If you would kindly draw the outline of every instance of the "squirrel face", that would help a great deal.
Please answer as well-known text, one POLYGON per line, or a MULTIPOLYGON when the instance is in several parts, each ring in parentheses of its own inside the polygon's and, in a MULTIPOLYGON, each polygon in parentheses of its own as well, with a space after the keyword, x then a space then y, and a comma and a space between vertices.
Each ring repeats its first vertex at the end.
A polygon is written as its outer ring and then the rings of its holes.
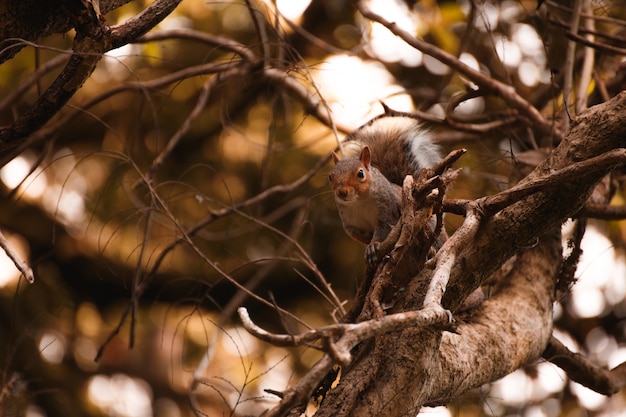
POLYGON ((372 180, 370 170, 370 153, 369 149, 366 145, 363 149, 359 158, 346 158, 339 160, 338 156, 333 151, 333 158, 336 164, 329 174, 329 181, 333 190, 336 201, 343 203, 348 203, 356 201, 362 196, 368 193, 372 180))

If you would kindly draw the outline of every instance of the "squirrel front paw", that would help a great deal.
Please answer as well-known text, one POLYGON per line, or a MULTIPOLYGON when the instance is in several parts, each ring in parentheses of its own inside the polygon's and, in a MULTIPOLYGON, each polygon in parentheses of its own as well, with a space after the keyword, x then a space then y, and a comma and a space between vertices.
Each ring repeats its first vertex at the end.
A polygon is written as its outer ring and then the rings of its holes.
POLYGON ((371 242, 366 248, 365 253, 365 259, 369 266, 374 267, 375 267, 378 262, 378 251, 380 244, 380 242, 376 241, 375 242, 371 242))

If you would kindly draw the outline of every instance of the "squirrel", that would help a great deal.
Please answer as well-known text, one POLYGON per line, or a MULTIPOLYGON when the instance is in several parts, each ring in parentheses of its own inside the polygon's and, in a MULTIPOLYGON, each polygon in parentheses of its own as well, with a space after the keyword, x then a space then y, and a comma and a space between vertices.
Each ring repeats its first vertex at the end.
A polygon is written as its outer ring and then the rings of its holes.
POLYGON ((340 159, 333 151, 334 165, 328 177, 344 230, 352 238, 367 245, 365 255, 368 264, 374 266, 377 262, 377 252, 380 244, 387 236, 400 217, 401 211, 401 185, 406 175, 417 176, 422 168, 431 167, 442 161, 438 148, 433 142, 429 131, 422 128, 414 119, 407 117, 393 117, 385 116, 371 121, 349 134, 344 141, 343 148, 344 159, 340 159))

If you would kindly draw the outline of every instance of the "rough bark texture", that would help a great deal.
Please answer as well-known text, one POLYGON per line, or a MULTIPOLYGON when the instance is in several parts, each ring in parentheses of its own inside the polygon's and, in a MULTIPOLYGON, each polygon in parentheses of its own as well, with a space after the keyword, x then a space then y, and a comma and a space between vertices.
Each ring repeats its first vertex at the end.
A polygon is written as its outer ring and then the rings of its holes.
MULTIPOLYGON (((354 362, 346 369, 338 386, 330 392, 316 416, 414 416, 421 406, 445 403, 466 391, 497 379, 540 357, 547 344, 552 328, 552 306, 556 273, 561 259, 559 228, 562 222, 579 210, 609 168, 579 176, 576 180, 548 187, 508 207, 483 221, 471 244, 464 247, 451 271, 450 282, 443 300, 443 306, 455 312, 465 298, 508 259, 517 254, 513 269, 497 287, 494 296, 475 309, 459 325, 456 333, 433 329, 407 329, 400 333, 390 334, 361 346, 354 362)), ((564 140, 548 159, 523 180, 521 184, 616 148, 626 147, 626 92, 608 102, 590 109, 574 121, 564 140)), ((425 285, 432 276, 432 270, 425 269, 409 284, 404 300, 397 304, 396 310, 421 309, 425 285)))
POLYGON ((23 144, 28 136, 43 126, 60 110, 91 75, 105 52, 133 41, 151 29, 174 10, 181 0, 157 0, 140 13, 120 25, 110 27, 105 24, 102 13, 123 4, 123 0, 104 2, 88 0, 60 0, 43 6, 38 2, 23 2, 12 0, 0 5, 1 27, 5 27, 0 33, 0 63, 12 57, 28 42, 33 42, 40 37, 55 33, 63 33, 72 28, 76 30, 71 57, 64 69, 37 100, 34 105, 16 119, 11 125, 0 128, 0 153, 23 144), (27 5, 31 7, 30 15, 27 5))
MULTIPOLYGON (((2 23, 0 27, 0 63, 10 59, 27 44, 22 41, 36 42, 37 40, 55 33, 64 33, 73 28, 75 23, 73 15, 69 10, 76 7, 82 2, 78 0, 5 0, 0 2, 0 16, 2 16, 2 23)), ((99 0, 100 13, 104 14, 132 0, 99 0)))

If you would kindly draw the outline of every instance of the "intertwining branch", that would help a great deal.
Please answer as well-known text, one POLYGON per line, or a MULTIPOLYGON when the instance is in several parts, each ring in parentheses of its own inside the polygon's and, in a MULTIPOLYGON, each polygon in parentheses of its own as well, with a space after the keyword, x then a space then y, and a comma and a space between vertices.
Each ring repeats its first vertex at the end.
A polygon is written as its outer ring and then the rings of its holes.
MULTIPOLYGON (((612 394, 624 386, 626 365, 621 365, 612 371, 603 370, 576 354, 570 352, 552 336, 552 312, 557 274, 562 257, 560 224, 580 211, 598 183, 613 168, 626 162, 626 127, 622 122, 626 112, 626 91, 607 102, 591 108, 575 119, 561 144, 532 172, 515 187, 496 195, 464 203, 466 214, 465 222, 432 258, 425 262, 394 295, 393 301, 383 314, 350 314, 358 319, 353 323, 342 323, 321 328, 299 335, 276 335, 268 333, 254 324, 244 308, 238 311, 248 331, 273 344, 294 346, 321 340, 326 354, 298 384, 286 392, 278 406, 268 412, 270 416, 287 415, 303 403, 336 362, 343 366, 340 384, 328 392, 316 415, 366 415, 397 416, 416 412, 423 405, 443 404, 466 391, 497 379, 542 356, 560 366, 574 379, 601 393, 612 394), (508 267, 494 285, 491 297, 465 311, 463 304, 466 298, 506 263, 508 267), (450 324, 448 312, 454 313, 454 322, 450 324)), ((391 259, 391 254, 382 261, 369 282, 383 279, 385 261, 391 259)), ((408 253, 420 253, 422 248, 408 245, 402 248, 408 253)), ((353 305, 361 307, 372 304, 356 299, 353 305)), ((403 216, 400 228, 408 227, 403 216)), ((404 211, 410 199, 404 199, 404 211)))
MULTIPOLYGON (((83 1, 70 6, 53 8, 63 15, 64 25, 44 24, 48 19, 42 19, 45 28, 31 28, 33 40, 16 38, 14 33, 2 34, 6 36, 0 44, 8 53, 5 57, 0 50, 0 59, 8 59, 18 50, 45 34, 57 32, 64 33, 73 27, 76 33, 70 58, 62 71, 31 107, 9 126, 0 128, 0 151, 4 152, 21 144, 34 132, 38 130, 57 114, 82 86, 91 75, 105 52, 134 41, 151 29, 171 13, 181 0, 157 0, 140 13, 119 25, 111 27, 106 25, 101 14, 110 8, 119 7, 123 2, 103 2, 106 8, 100 11, 99 2, 83 1)), ((5 8, 6 16, 16 16, 16 20, 25 19, 26 15, 43 8, 31 6, 24 9, 16 6, 12 8, 7 4, 0 7, 5 8)), ((5 27, 11 27, 10 21, 2 21, 5 27)), ((47 14, 47 9, 40 13, 47 14)))
MULTIPOLYGON (((610 208, 587 201, 595 186, 611 169, 624 163, 626 142, 626 98, 625 93, 576 117, 558 148, 541 165, 517 185, 501 193, 473 201, 444 202, 445 187, 455 178, 456 171, 438 172, 405 184, 401 221, 381 246, 382 262, 368 273, 344 321, 297 335, 274 335, 255 325, 245 309, 239 309, 239 316, 250 333, 277 346, 301 346, 316 343, 325 355, 266 415, 286 415, 301 407, 335 363, 343 366, 340 384, 328 393, 317 415, 366 415, 397 416, 415 412, 423 405, 442 404, 468 390, 494 380, 541 356, 564 368, 573 379, 603 394, 612 394, 624 386, 624 364, 610 371, 599 369, 583 357, 570 351, 552 337, 552 305, 561 254, 558 228, 566 218, 583 214, 624 218, 625 208, 610 208), (435 254, 430 252, 434 236, 428 225, 434 215, 440 228, 442 206, 466 217, 464 223, 435 254), (466 301, 494 274, 498 275, 491 298, 477 304, 466 301)), ((181 141, 219 83, 241 77, 254 78, 291 95, 305 110, 330 127, 335 123, 322 98, 282 66, 274 66, 270 39, 258 21, 260 53, 231 39, 190 30, 165 31, 141 36, 170 13, 180 0, 156 0, 145 11, 119 26, 109 27, 99 16, 125 0, 97 2, 77 1, 72 20, 54 24, 77 29, 72 52, 40 69, 44 72, 53 66, 65 65, 65 69, 30 109, 0 131, 1 165, 26 147, 41 143, 80 112, 122 91, 147 91, 159 89, 188 78, 211 75, 203 85, 193 110, 152 163, 141 184, 148 187, 162 211, 173 219, 151 183, 151 178, 181 141), (170 38, 186 39, 213 45, 234 55, 229 61, 203 63, 145 82, 128 83, 114 88, 49 123, 89 76, 106 51, 131 42, 150 42, 170 38)), ((562 139, 560 130, 511 87, 465 65, 458 58, 420 40, 368 9, 364 1, 357 3, 362 15, 388 28, 392 33, 471 80, 478 88, 452 99, 447 116, 451 117, 458 103, 471 97, 490 95, 502 98, 509 106, 503 118, 469 126, 477 133, 521 120, 526 127, 552 140, 562 139)), ((187 244, 205 258, 190 239, 203 228, 224 217, 301 186, 317 172, 322 163, 293 183, 269 188, 244 202, 210 212, 201 222, 178 230, 180 237, 162 251, 151 270, 134 280, 133 303, 142 295, 168 253, 180 244, 187 244)), ((58 27, 51 26, 33 38, 23 34, 2 44, 0 62, 13 56, 15 51, 58 27)), ((248 288, 233 282, 242 293, 271 305, 248 288)), ((230 279, 217 262, 205 259, 222 277, 230 279)), ((135 308, 130 303, 112 337, 135 308)), ((11 96, 0 103, 0 107, 9 107, 11 96)))

